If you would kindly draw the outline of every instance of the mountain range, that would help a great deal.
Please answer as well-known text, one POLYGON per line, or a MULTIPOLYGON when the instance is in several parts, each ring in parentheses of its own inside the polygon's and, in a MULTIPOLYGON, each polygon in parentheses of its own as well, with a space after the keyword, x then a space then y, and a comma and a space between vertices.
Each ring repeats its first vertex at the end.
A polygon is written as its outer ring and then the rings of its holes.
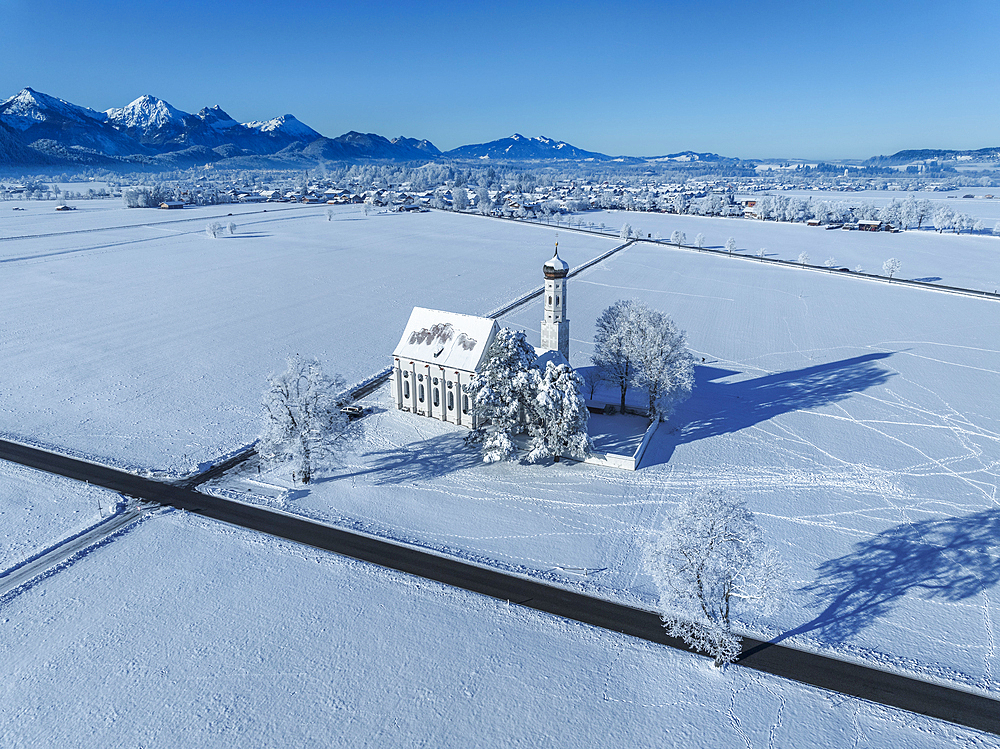
MULTIPOLYGON (((0 167, 81 165, 126 168, 165 169, 224 162, 243 167, 301 167, 324 161, 419 161, 454 160, 545 161, 648 161, 633 157, 612 157, 545 137, 526 137, 519 134, 486 143, 467 145, 443 153, 429 141, 403 137, 388 139, 380 135, 350 132, 332 139, 324 136, 288 113, 265 121, 239 123, 218 106, 207 107, 194 114, 181 111, 162 99, 146 94, 125 106, 100 112, 27 88, 0 104, 0 167)), ((724 161, 715 154, 685 152, 649 159, 655 161, 724 161)))

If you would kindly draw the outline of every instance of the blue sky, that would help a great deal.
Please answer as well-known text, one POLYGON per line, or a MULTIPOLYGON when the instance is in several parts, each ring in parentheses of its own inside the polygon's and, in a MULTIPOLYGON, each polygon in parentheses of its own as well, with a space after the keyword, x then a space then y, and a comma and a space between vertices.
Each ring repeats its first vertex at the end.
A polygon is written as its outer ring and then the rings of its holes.
POLYGON ((331 138, 350 130, 430 139, 442 150, 519 133, 552 137, 607 154, 657 155, 689 149, 747 158, 862 158, 907 148, 974 148, 999 146, 1000 4, 996 0, 959 2, 831 2, 748 0, 741 2, 552 2, 323 3, 174 1, 133 3, 0 0, 0 99, 26 86, 98 110, 122 105, 150 92, 189 113, 217 103, 241 122, 290 113, 331 138))

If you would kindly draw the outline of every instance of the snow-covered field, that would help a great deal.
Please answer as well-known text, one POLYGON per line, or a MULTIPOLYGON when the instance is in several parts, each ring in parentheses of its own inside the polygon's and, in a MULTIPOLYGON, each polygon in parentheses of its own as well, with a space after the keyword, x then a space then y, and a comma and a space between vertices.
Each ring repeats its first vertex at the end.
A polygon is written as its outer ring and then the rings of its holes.
MULTIPOLYGON (((394 411, 384 390, 373 395, 364 439, 339 467, 306 489, 282 490, 283 475, 234 477, 222 490, 282 503, 284 508, 646 606, 653 605, 654 594, 640 563, 642 543, 656 533, 679 499, 708 485, 744 494, 798 583, 786 609, 773 619, 741 623, 759 634, 998 692, 994 636, 998 623, 997 479, 1000 462, 1000 403, 992 397, 1000 370, 1000 304, 988 301, 639 243, 569 281, 572 363, 587 365, 596 316, 618 298, 636 298, 668 313, 685 329, 698 362, 696 394, 656 436, 636 474, 575 464, 483 466, 451 427, 394 411)), ((329 223, 322 208, 301 207, 242 219, 236 236, 211 240, 202 230, 212 208, 190 224, 111 229, 0 243, 5 314, 0 327, 8 373, 0 392, 0 432, 124 466, 177 473, 243 446, 256 437, 263 380, 289 354, 314 355, 355 381, 384 367, 414 304, 481 315, 541 284, 540 265, 550 256, 555 229, 444 213, 364 216, 357 208, 340 210, 329 223)), ((704 231, 714 245, 736 231, 714 238, 704 226, 760 227, 791 250, 797 237, 817 233, 853 240, 860 235, 792 225, 627 213, 630 223, 649 231, 704 231), (668 222, 697 221, 695 230, 668 222)), ((574 267, 617 245, 617 240, 560 231, 560 252, 574 267)), ((981 278, 991 266, 986 244, 941 260, 957 278, 981 278)), ((542 311, 538 301, 508 315, 502 322, 526 329, 537 344, 542 311)), ((77 213, 38 215, 25 225, 35 234, 63 231, 77 213)), ((170 213, 112 208, 87 220, 128 227, 134 216, 170 213)), ((167 641, 157 655, 170 679, 183 681, 167 641)), ((71 586, 51 599, 75 606, 71 586)), ((890 239, 917 244, 922 235, 910 231, 890 239)), ((746 687, 747 699, 762 699, 766 688, 746 687)), ((659 706, 670 701, 656 696, 634 701, 659 706)))
POLYGON ((120 497, 108 491, 0 460, 0 573, 49 548, 53 543, 78 533, 100 521, 102 515, 110 512, 120 497))
MULTIPOLYGON (((704 487, 720 486, 745 496, 792 570, 796 589, 783 613, 767 621, 743 621, 748 631, 997 692, 994 634, 1000 621, 997 610, 996 490, 1000 457, 1000 404, 991 397, 1000 369, 1000 305, 994 302, 882 284, 842 275, 805 272, 640 243, 570 280, 571 357, 577 366, 588 364, 595 318, 618 298, 635 298, 669 312, 687 332, 698 361, 696 394, 654 438, 637 474, 575 464, 483 466, 462 441, 462 431, 394 411, 385 391, 374 397, 363 444, 323 481, 284 493, 287 509, 646 606, 655 605, 655 594, 641 566, 641 547, 681 498, 704 487)), ((537 343, 541 310, 538 301, 506 317, 503 323, 525 328, 537 343)), ((270 501, 283 492, 234 478, 228 488, 270 501)), ((288 479, 280 471, 262 480, 278 488, 288 479)))
POLYGON ((587 223, 602 224, 617 232, 625 222, 642 233, 669 239, 674 230, 686 233, 686 244, 693 245, 698 233, 705 234, 705 247, 723 250, 729 237, 735 238, 739 254, 756 257, 763 247, 766 257, 796 262, 803 251, 809 256, 808 264, 822 266, 832 257, 836 266, 883 276, 882 266, 885 260, 894 256, 903 264, 897 277, 990 292, 1000 289, 1000 238, 989 235, 938 233, 932 230, 913 230, 897 233, 832 230, 800 224, 743 219, 616 211, 585 212, 576 216, 587 223))
POLYGON ((0 658, 6 675, 0 686, 0 745, 7 747, 69 746, 218 747, 326 746, 541 747, 626 746, 745 747, 965 747, 990 745, 994 737, 738 668, 718 672, 708 660, 359 563, 177 513, 159 513, 89 555, 0 604, 0 658))
MULTIPOLYGON (((246 446, 259 434, 260 397, 268 374, 282 368, 288 355, 315 356, 352 383, 385 367, 413 305, 481 315, 541 284, 540 265, 551 256, 556 231, 542 227, 486 221, 447 213, 365 215, 360 207, 344 207, 328 222, 325 207, 295 206, 233 219, 238 234, 211 239, 203 230, 208 220, 220 214, 220 207, 176 211, 124 209, 118 201, 90 201, 86 209, 66 214, 40 211, 17 226, 18 235, 69 232, 78 218, 82 230, 53 237, 0 241, 0 295, 6 301, 0 332, 8 375, 0 388, 0 432, 17 439, 39 442, 126 467, 180 473, 246 446), (180 213, 198 220, 158 225, 180 213), (119 229, 145 220, 155 223, 137 228, 119 229), (103 221, 108 230, 84 231, 103 221)), ((561 248, 568 261, 577 265, 614 247, 618 240, 563 232, 561 248)))

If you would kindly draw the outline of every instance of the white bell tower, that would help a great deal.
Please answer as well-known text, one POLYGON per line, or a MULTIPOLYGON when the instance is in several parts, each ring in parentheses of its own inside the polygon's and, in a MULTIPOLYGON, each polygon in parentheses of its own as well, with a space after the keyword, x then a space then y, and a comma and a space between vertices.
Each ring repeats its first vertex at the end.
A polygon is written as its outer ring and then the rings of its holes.
POLYGON ((558 244, 557 242, 554 256, 542 266, 545 281, 544 292, 544 318, 541 325, 541 349, 557 351, 569 362, 569 321, 566 316, 567 301, 566 299, 568 264, 558 256, 558 244))

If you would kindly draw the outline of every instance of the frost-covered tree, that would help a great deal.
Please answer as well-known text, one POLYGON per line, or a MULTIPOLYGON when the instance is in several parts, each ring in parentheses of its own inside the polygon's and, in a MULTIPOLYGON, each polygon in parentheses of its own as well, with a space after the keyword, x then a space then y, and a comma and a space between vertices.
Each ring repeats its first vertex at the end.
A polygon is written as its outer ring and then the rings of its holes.
POLYGON ((659 591, 663 623, 669 635, 682 638, 689 646, 713 656, 717 667, 733 661, 739 656, 741 639, 732 629, 733 615, 765 615, 771 613, 781 604, 787 585, 786 572, 776 553, 765 545, 761 530, 743 501, 716 490, 690 496, 667 521, 660 537, 647 546, 645 556, 646 567, 659 591))
POLYGON ((640 304, 634 306, 633 360, 635 364, 635 385, 647 388, 649 403, 648 410, 651 418, 665 421, 677 405, 689 397, 694 383, 694 360, 686 347, 686 336, 666 314, 640 304))
POLYGON ((810 259, 808 254, 805 252, 803 252, 798 255, 797 261, 800 265, 804 265, 808 263, 810 259))
POLYGON ((835 258, 831 257, 824 261, 824 266, 829 269, 833 269, 836 263, 835 258))
POLYGON ((210 222, 206 227, 206 234, 213 238, 217 238, 221 234, 223 230, 223 225, 219 222, 210 222))
POLYGON ((991 233, 995 236, 1000 236, 1000 221, 998 221, 995 225, 991 233))
POLYGON ((735 251, 737 246, 735 238, 729 237, 725 244, 725 248, 728 253, 731 254, 735 251))
POLYGON ((534 416, 529 425, 529 432, 532 438, 532 448, 527 457, 528 461, 536 462, 552 456, 557 462, 561 455, 583 461, 592 451, 592 443, 588 433, 589 413, 581 393, 584 384, 582 378, 567 365, 548 362, 545 371, 537 383, 537 390, 533 403, 534 416))
POLYGON ((455 211, 462 211, 467 209, 469 204, 468 194, 465 187, 457 187, 452 190, 452 204, 455 211))
POLYGON ((621 396, 620 409, 624 413, 627 391, 633 385, 646 388, 649 396, 649 411, 652 418, 666 419, 676 405, 689 396, 693 383, 693 359, 687 350, 685 336, 667 315, 634 301, 621 300, 604 310, 595 327, 595 349, 592 359, 604 381, 618 388, 621 396))
POLYGON ((670 240, 671 244, 679 246, 686 243, 686 237, 684 233, 678 230, 672 232, 670 240))
POLYGON ((595 324, 595 350, 591 360, 599 370, 604 381, 619 388, 621 397, 620 410, 624 413, 627 390, 632 385, 636 372, 634 344, 637 312, 635 303, 628 300, 621 300, 605 309, 595 324))
POLYGON ((625 240, 629 239, 632 235, 632 229, 629 223, 624 223, 621 228, 619 236, 620 236, 620 239, 625 240))
POLYGON ((944 205, 940 205, 934 211, 933 216, 934 228, 940 233, 949 228, 954 227, 955 214, 951 209, 944 205))
POLYGON ((972 226, 972 230, 976 233, 982 233, 985 229, 985 224, 982 219, 976 219, 972 226))
POLYGON ((901 263, 897 258, 888 258, 883 264, 883 272, 889 277, 890 281, 894 275, 900 271, 901 263))
POLYGON ((705 237, 703 233, 698 233, 695 238, 695 244, 699 249, 704 248, 705 244, 705 237))
POLYGON ((339 375, 327 376, 316 359, 304 360, 296 356, 288 359, 286 371, 270 376, 263 400, 265 420, 265 426, 257 446, 258 455, 265 464, 276 465, 291 460, 293 464, 293 480, 309 483, 315 473, 343 447, 350 435, 347 416, 340 412, 347 399, 341 395, 345 383, 339 375))
POLYGON ((523 332, 504 328, 498 331, 485 358, 483 365, 466 388, 472 402, 472 412, 480 426, 469 434, 468 441, 480 443, 484 462, 496 462, 512 458, 516 451, 512 436, 526 432, 534 413, 534 401, 537 394, 540 374, 535 364, 536 356, 534 349, 527 341, 523 332))
POLYGON ((767 251, 766 247, 762 247, 758 252, 758 257, 762 260, 764 259, 767 251))
POLYGON ((229 222, 226 228, 227 233, 231 236, 236 234, 237 228, 235 222, 229 222))

